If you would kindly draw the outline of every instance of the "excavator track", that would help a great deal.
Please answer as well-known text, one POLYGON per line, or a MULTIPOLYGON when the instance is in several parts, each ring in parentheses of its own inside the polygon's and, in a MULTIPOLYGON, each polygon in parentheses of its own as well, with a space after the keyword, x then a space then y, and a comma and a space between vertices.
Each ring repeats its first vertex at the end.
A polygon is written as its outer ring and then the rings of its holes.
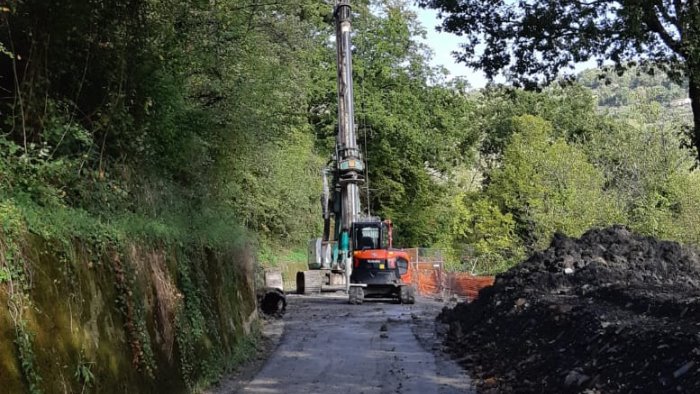
POLYGON ((321 293, 324 280, 324 272, 320 270, 308 270, 306 271, 298 272, 296 280, 297 286, 297 293, 300 294, 310 295, 311 294, 317 294, 321 293))

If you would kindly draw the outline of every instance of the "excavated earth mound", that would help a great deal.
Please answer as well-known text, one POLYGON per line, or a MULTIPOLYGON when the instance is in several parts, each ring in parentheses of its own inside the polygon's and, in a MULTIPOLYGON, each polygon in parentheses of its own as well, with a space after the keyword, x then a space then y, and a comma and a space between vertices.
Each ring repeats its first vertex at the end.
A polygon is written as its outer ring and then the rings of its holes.
POLYGON ((673 392, 700 393, 700 259, 697 253, 675 243, 632 234, 624 227, 616 226, 606 229, 589 231, 578 240, 556 234, 549 248, 497 277, 494 286, 482 290, 477 300, 444 310, 439 318, 450 326, 445 343, 455 357, 469 370, 482 392, 565 393, 652 393, 673 392))

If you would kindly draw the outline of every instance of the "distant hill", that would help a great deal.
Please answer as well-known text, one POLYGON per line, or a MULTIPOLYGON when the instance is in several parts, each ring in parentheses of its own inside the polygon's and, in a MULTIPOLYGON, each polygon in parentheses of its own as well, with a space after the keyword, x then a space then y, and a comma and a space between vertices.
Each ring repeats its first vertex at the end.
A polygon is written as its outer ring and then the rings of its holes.
POLYGON ((638 112, 644 107, 655 104, 660 105, 666 114, 678 119, 683 123, 692 122, 692 116, 687 83, 682 86, 670 80, 663 72, 659 71, 651 75, 638 69, 631 69, 620 76, 613 71, 608 72, 598 69, 591 69, 581 72, 577 77, 577 81, 584 86, 590 88, 597 98, 599 109, 612 115, 627 115, 638 112))

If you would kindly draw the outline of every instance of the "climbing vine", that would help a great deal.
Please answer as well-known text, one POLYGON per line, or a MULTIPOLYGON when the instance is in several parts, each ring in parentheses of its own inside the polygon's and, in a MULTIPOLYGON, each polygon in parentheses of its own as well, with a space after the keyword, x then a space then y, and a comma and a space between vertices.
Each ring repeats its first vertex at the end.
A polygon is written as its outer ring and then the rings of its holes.
POLYGON ((122 262, 119 254, 114 252, 112 256, 115 278, 115 283, 117 290, 117 302, 118 308, 124 319, 124 326, 132 352, 132 364, 151 378, 155 377, 156 366, 150 339, 145 320, 146 319, 143 304, 137 301, 144 298, 137 297, 136 292, 134 273, 130 265, 122 262))
POLYGON ((37 394, 42 392, 38 385, 42 380, 35 366, 35 357, 33 347, 34 334, 28 328, 25 314, 27 309, 33 306, 28 294, 31 287, 30 272, 22 253, 20 240, 26 231, 21 215, 13 205, 6 203, 0 203, 0 215, 2 240, 0 240, 0 284, 6 289, 8 297, 8 310, 14 326, 15 336, 15 343, 20 367, 28 386, 30 393, 37 394))
POLYGON ((192 278, 190 263, 189 258, 185 252, 178 259, 179 287, 184 297, 184 301, 178 309, 176 316, 176 339, 179 350, 181 372, 186 384, 190 389, 194 388, 199 370, 199 365, 196 353, 196 346, 200 339, 204 336, 206 329, 206 325, 204 317, 201 311, 202 300, 199 292, 192 278))

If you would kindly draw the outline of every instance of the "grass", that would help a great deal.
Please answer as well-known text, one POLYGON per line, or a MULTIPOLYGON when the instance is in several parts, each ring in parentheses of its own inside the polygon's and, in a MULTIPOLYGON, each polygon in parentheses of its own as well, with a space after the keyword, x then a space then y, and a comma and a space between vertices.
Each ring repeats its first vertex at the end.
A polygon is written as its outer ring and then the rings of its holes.
POLYGON ((283 247, 270 242, 263 242, 259 250, 258 258, 261 264, 264 269, 276 269, 281 272, 284 284, 285 291, 290 291, 296 289, 296 276, 297 272, 306 270, 308 269, 307 258, 307 252, 305 248, 301 246, 291 247, 283 247))

